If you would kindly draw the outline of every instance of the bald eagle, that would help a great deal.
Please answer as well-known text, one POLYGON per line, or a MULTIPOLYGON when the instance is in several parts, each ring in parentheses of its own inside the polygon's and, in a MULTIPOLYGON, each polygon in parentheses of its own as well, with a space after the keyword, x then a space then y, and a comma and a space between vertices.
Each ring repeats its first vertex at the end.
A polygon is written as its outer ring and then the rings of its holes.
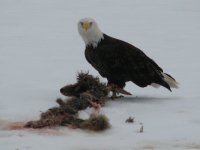
POLYGON ((107 78, 108 82, 108 86, 113 84, 117 86, 122 89, 125 87, 125 82, 131 81, 140 87, 145 87, 151 85, 155 87, 162 86, 166 88, 171 92, 171 88, 178 88, 178 84, 172 76, 168 74, 163 72, 163 70, 155 61, 150 58, 143 52, 138 48, 124 41, 114 38, 103 33, 99 28, 96 22, 91 18, 83 18, 78 23, 78 29, 79 33, 84 41, 86 46, 85 51, 85 56, 87 60, 99 73, 103 77, 107 78))

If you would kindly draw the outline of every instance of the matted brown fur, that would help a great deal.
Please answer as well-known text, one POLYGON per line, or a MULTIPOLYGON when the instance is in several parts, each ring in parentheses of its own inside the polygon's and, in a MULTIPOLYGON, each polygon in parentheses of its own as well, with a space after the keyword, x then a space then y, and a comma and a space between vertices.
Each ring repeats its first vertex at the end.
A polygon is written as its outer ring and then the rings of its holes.
POLYGON ((60 98, 55 101, 60 105, 56 107, 51 108, 45 112, 41 113, 40 119, 35 121, 31 121, 27 122, 24 126, 26 128, 42 128, 46 127, 65 126, 69 126, 77 128, 92 130, 97 131, 101 131, 106 129, 110 126, 107 117, 103 115, 95 115, 94 117, 92 114, 90 118, 85 120, 78 118, 78 111, 86 109, 87 107, 91 107, 95 104, 93 103, 97 103, 100 105, 104 105, 106 100, 107 100, 108 92, 106 85, 100 82, 99 79, 92 76, 87 73, 79 73, 77 77, 77 83, 65 86, 66 87, 61 88, 61 93, 62 93, 67 96, 71 96, 71 97, 65 100, 60 99, 60 98))
POLYGON ((84 92, 88 93, 97 99, 105 99, 108 95, 109 92, 105 83, 101 83, 98 77, 94 77, 91 75, 90 75, 87 73, 80 72, 77 76, 77 82, 74 84, 67 85, 61 88, 60 91, 63 95, 68 96, 82 97, 81 96, 81 94, 86 93, 84 92))

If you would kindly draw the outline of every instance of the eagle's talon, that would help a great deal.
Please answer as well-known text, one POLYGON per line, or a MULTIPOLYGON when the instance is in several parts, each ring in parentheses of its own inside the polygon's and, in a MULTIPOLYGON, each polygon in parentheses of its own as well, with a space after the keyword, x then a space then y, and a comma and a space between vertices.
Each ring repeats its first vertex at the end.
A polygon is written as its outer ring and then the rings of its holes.
POLYGON ((116 99, 125 97, 123 95, 115 96, 112 95, 110 98, 113 100, 116 99))
POLYGON ((131 95, 132 95, 132 94, 119 87, 118 85, 114 84, 109 84, 108 87, 108 91, 112 92, 112 96, 109 98, 113 99, 120 98, 125 97, 121 95, 117 96, 118 94, 131 95))

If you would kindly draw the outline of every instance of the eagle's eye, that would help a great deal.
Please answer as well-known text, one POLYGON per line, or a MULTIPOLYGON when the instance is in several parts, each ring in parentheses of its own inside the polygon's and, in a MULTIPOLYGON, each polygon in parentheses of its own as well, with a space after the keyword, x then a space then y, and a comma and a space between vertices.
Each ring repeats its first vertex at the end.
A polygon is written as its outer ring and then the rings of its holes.
POLYGON ((82 22, 80 22, 80 23, 82 27, 84 23, 82 22))
POLYGON ((93 22, 89 22, 90 26, 92 26, 93 22))

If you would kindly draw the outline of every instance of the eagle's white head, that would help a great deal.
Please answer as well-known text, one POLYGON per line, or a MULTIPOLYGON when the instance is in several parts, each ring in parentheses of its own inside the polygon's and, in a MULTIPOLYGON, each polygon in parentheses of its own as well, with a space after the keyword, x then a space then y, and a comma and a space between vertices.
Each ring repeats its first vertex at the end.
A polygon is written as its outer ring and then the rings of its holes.
POLYGON ((103 39, 104 39, 103 34, 99 28, 98 27, 97 23, 91 18, 85 18, 81 19, 78 23, 78 29, 79 33, 83 39, 86 45, 86 46, 91 45, 93 46, 93 48, 97 47, 98 43, 103 39))

